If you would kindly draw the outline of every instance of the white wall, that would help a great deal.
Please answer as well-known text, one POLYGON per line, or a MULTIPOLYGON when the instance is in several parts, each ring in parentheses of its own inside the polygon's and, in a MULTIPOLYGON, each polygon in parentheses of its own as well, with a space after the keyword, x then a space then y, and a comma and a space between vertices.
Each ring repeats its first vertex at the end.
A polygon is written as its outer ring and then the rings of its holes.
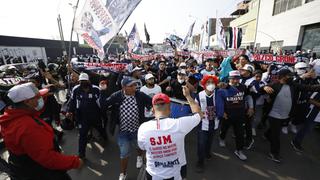
POLYGON ((312 24, 320 22, 320 0, 316 0, 305 4, 303 2, 302 6, 292 9, 274 16, 273 15, 274 0, 261 0, 260 10, 258 24, 258 29, 256 43, 261 43, 260 47, 269 47, 271 41, 275 41, 274 38, 278 41, 282 40, 284 41, 283 46, 294 46, 301 45, 299 38, 301 26, 312 24))

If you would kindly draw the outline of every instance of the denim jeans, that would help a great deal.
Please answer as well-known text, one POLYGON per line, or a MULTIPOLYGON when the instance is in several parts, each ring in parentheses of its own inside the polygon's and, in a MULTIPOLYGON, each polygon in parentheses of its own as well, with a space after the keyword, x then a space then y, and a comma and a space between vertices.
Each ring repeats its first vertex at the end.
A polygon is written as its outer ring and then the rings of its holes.
POLYGON ((211 152, 211 148, 214 134, 214 130, 211 130, 207 131, 201 130, 201 126, 198 127, 197 140, 197 147, 198 161, 199 163, 203 163, 205 158, 209 156, 211 152))

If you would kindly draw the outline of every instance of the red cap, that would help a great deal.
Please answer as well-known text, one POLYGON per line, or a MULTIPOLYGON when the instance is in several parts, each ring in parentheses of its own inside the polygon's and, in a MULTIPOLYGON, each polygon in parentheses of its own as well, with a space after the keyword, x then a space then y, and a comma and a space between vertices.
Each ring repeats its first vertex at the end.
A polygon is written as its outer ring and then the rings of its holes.
POLYGON ((170 99, 166 94, 160 93, 158 94, 157 94, 153 97, 152 102, 153 105, 160 104, 165 103, 163 104, 168 104, 170 103, 170 99))

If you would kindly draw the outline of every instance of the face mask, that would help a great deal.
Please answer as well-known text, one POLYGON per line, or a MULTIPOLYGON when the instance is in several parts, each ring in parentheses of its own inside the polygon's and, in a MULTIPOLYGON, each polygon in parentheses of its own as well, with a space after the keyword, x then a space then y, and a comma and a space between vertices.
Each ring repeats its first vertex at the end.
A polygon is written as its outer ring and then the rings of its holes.
POLYGON ((206 90, 211 91, 209 92, 213 92, 215 89, 215 85, 214 84, 210 84, 206 86, 206 90))
POLYGON ((99 85, 99 88, 102 90, 106 90, 107 89, 107 85, 105 84, 101 85, 99 85))
POLYGON ((300 76, 306 73, 307 71, 304 69, 298 69, 296 70, 297 74, 298 75, 300 76))
POLYGON ((44 106, 44 101, 42 97, 41 96, 38 100, 38 104, 36 108, 35 106, 35 110, 37 111, 40 111, 44 106))
POLYGON ((91 83, 85 82, 81 82, 80 85, 82 88, 88 88, 90 84, 91 83))
POLYGON ((183 79, 178 79, 178 82, 181 84, 185 82, 185 80, 183 79))

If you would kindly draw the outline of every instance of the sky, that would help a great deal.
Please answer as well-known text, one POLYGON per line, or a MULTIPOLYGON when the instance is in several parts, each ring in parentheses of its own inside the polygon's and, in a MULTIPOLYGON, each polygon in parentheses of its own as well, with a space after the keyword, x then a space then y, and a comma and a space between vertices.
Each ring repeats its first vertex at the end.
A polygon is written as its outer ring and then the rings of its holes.
MULTIPOLYGON (((157 43, 162 42, 166 35, 174 33, 183 38, 187 33, 190 25, 196 20, 194 34, 200 33, 200 26, 210 17, 228 17, 231 12, 236 9, 236 4, 242 0, 142 0, 130 17, 124 26, 121 32, 125 30, 129 33, 136 22, 140 37, 144 42, 145 38, 143 24, 146 23, 151 39, 150 43, 157 43)), ((27 37, 60 40, 57 22, 57 15, 61 15, 62 22, 65 40, 70 40, 71 28, 73 13, 73 7, 76 3, 76 0, 0 0, 0 35, 27 37)), ((80 0, 78 12, 80 12, 85 0, 80 0)), ((73 40, 76 39, 74 34, 73 40)))

